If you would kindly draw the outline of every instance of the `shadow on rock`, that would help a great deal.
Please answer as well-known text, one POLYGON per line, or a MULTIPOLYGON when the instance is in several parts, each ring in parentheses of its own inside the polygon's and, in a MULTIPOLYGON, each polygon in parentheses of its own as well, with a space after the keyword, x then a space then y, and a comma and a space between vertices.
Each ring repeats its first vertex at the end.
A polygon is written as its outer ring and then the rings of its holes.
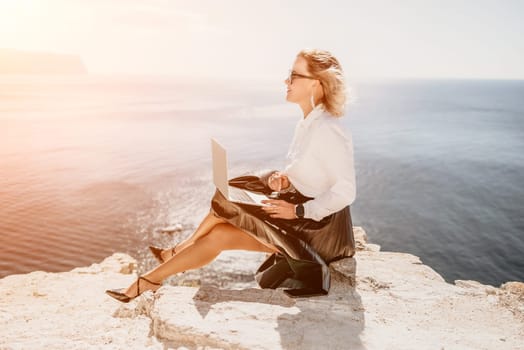
POLYGON ((193 299, 196 307, 203 319, 214 305, 212 304, 236 301, 241 302, 261 303, 286 307, 293 307, 297 301, 285 295, 282 291, 278 290, 253 288, 249 288, 241 290, 221 289, 214 287, 206 286, 202 286, 194 296, 193 299))
POLYGON ((300 312, 294 313, 285 313, 280 315, 277 320, 278 324, 277 330, 281 336, 281 349, 366 349, 361 341, 360 336, 365 326, 364 308, 360 296, 355 287, 356 260, 351 258, 341 260, 330 265, 331 279, 331 289, 327 296, 303 298, 297 298, 295 306, 300 312))

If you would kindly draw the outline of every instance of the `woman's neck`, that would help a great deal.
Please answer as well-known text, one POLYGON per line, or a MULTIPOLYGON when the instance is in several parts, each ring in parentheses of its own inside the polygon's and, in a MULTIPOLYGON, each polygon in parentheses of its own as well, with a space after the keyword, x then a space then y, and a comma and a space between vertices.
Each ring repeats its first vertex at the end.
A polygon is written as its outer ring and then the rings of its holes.
POLYGON ((303 118, 306 119, 310 114, 313 110, 313 109, 318 107, 320 103, 315 104, 315 107, 312 106, 310 101, 308 101, 304 103, 299 104, 303 112, 303 118))
POLYGON ((301 108, 303 112, 303 118, 306 119, 309 114, 310 114, 313 109, 310 102, 308 101, 307 103, 301 104, 300 105, 301 108))

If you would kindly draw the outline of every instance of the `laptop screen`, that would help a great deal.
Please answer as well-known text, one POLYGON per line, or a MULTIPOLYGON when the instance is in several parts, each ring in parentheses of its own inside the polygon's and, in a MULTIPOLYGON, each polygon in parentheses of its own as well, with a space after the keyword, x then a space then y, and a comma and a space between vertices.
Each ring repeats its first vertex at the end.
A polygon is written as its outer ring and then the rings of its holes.
POLYGON ((227 156, 225 148, 216 141, 215 139, 211 138, 213 171, 213 180, 215 185, 219 190, 225 198, 229 199, 228 185, 227 170, 227 156))

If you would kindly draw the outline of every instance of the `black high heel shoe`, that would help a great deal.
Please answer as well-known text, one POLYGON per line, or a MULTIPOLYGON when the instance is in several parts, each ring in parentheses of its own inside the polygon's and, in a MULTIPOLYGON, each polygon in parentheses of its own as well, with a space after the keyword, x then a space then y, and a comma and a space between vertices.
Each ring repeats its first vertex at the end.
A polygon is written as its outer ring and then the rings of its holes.
MULTIPOLYGON (((163 249, 157 247, 151 246, 148 247, 158 262, 163 263, 166 261, 162 258, 161 252, 162 254, 163 249)), ((176 253, 175 248, 176 250, 176 246, 171 249, 171 256, 174 256, 176 253)))
POLYGON ((117 300, 124 303, 127 303, 132 300, 139 296, 143 292, 140 292, 140 280, 144 280, 150 283, 151 284, 160 286, 162 284, 160 283, 153 282, 142 276, 139 276, 136 283, 137 285, 137 293, 134 297, 130 297, 124 293, 125 289, 120 289, 106 290, 105 293, 117 300))

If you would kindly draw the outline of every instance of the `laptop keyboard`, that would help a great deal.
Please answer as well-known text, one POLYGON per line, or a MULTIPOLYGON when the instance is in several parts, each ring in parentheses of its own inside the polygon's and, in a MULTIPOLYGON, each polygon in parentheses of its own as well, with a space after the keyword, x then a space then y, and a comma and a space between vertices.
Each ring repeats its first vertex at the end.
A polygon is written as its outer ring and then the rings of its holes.
POLYGON ((254 202, 254 200, 244 191, 240 189, 235 187, 229 186, 228 191, 229 189, 229 195, 231 200, 247 202, 254 202))

